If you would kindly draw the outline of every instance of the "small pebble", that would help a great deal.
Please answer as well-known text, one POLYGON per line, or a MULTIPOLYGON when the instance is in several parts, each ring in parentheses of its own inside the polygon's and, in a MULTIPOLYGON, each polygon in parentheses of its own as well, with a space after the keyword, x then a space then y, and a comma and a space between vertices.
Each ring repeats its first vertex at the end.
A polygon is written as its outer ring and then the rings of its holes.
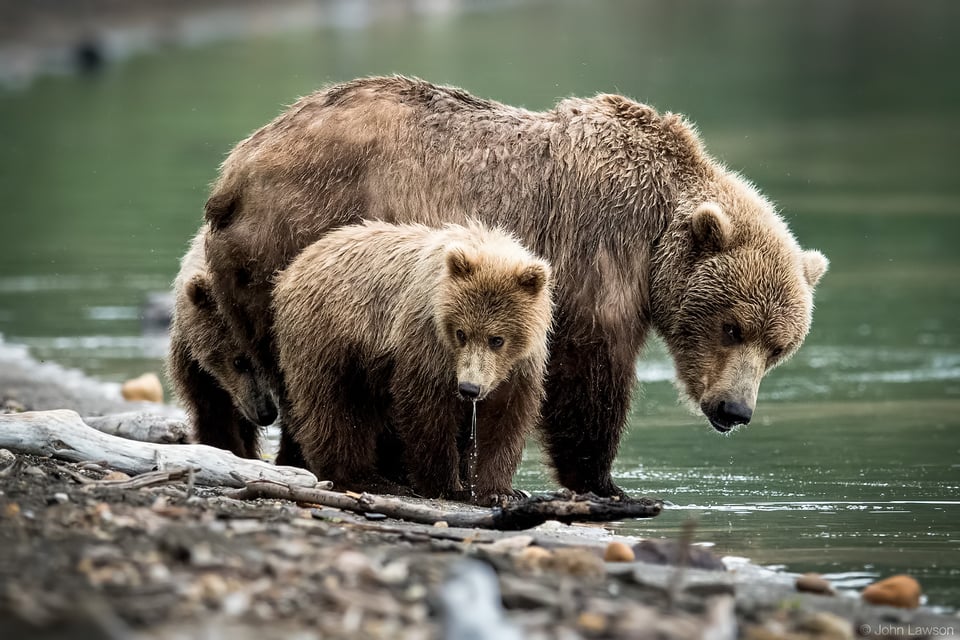
POLYGON ((129 475, 123 472, 119 471, 111 471, 103 476, 102 480, 109 481, 125 481, 130 479, 129 475))
POLYGON ((535 539, 531 536, 527 535, 518 535, 499 539, 488 545, 486 549, 493 553, 508 553, 522 550, 531 545, 535 539))
POLYGON ((163 401, 163 391, 161 383, 156 374, 152 373, 146 373, 138 377, 131 379, 123 383, 121 389, 121 393, 124 399, 128 401, 143 401, 159 403, 163 401))
POLYGON ((921 588, 919 583, 912 577, 900 574, 887 578, 866 587, 861 594, 862 599, 872 604, 906 608, 916 608, 920 605, 921 588))
POLYGON ((434 528, 448 528, 449 526, 448 522, 447 521, 439 520, 441 521, 436 521, 433 525, 434 528))
POLYGON ((600 614, 592 612, 583 612, 578 616, 576 625, 581 629, 591 634, 601 634, 605 632, 607 627, 607 622, 606 617, 600 614))
POLYGON ((796 589, 800 592, 804 592, 828 595, 833 595, 835 592, 830 582, 825 579, 817 573, 807 573, 798 577, 795 582, 796 589))
POLYGON ((47 503, 51 505, 58 504, 65 504, 69 501, 69 497, 66 493, 58 492, 53 494, 47 498, 47 503))
POLYGON ((206 573, 201 575, 194 585, 197 590, 197 595, 203 600, 210 604, 219 602, 224 596, 228 592, 229 588, 225 580, 216 573, 206 573))
POLYGON ((539 546, 528 546, 521 551, 517 557, 517 565, 522 568, 528 570, 540 569, 552 556, 551 551, 539 546))
POLYGON ((633 562, 635 559, 634 551, 627 545, 622 542, 614 541, 608 544, 604 553, 604 561, 609 562, 633 562))
POLYGON ((25 468, 23 472, 26 475, 33 476, 39 478, 43 478, 47 475, 42 469, 36 466, 30 466, 25 468))
POLYGON ((561 548, 554 551, 548 561, 544 563, 544 568, 584 578, 600 579, 606 575, 606 568, 602 559, 591 549, 572 547, 568 548, 561 548))
POLYGON ((854 640, 854 630, 851 622, 837 615, 827 612, 815 612, 798 622, 798 629, 810 634, 818 640, 854 640))
POLYGON ((409 576, 409 566, 407 562, 398 560, 387 564, 375 572, 376 577, 381 583, 386 584, 398 585, 406 582, 409 576))
POLYGON ((221 608, 224 614, 230 617, 236 617, 245 613, 250 607, 251 600, 249 595, 241 591, 236 591, 226 595, 221 602, 221 608))
POLYGON ((4 468, 16 461, 16 456, 10 451, 6 449, 0 449, 0 468, 4 468))
POLYGON ((3 404, 1 413, 21 413, 27 410, 25 406, 21 403, 13 399, 7 399, 3 404))

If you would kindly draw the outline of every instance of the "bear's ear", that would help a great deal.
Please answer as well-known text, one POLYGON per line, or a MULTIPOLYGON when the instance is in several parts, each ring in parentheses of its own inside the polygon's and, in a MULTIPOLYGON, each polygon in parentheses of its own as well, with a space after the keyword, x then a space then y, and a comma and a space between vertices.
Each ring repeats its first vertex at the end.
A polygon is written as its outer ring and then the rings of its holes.
POLYGON ((732 224, 719 205, 713 202, 705 202, 698 206, 691 218, 691 231, 696 245, 701 249, 718 252, 724 250, 729 244, 732 234, 732 224))
POLYGON ((811 288, 815 287, 829 267, 829 261, 821 252, 814 250, 808 250, 803 252, 801 258, 805 279, 811 288))
POLYGON ((521 289, 533 295, 537 295, 546 287, 549 277, 549 269, 545 264, 538 262, 534 262, 524 267, 517 275, 517 281, 521 289))
POLYGON ((475 266, 467 252, 463 247, 455 246, 448 249, 446 256, 446 264, 450 275, 454 278, 467 278, 473 273, 475 266))
POLYGON ((201 309, 212 307, 214 304, 207 280, 203 275, 196 275, 187 284, 185 289, 187 297, 194 306, 201 309))

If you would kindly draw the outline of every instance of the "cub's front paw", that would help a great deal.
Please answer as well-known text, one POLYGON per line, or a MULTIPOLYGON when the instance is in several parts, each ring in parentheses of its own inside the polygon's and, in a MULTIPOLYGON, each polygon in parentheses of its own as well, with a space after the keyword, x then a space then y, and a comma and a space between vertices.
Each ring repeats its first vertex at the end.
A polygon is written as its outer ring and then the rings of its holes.
POLYGON ((475 503, 482 506, 504 507, 511 503, 526 499, 531 496, 528 492, 518 489, 510 489, 504 492, 493 491, 485 492, 478 492, 476 498, 475 503))

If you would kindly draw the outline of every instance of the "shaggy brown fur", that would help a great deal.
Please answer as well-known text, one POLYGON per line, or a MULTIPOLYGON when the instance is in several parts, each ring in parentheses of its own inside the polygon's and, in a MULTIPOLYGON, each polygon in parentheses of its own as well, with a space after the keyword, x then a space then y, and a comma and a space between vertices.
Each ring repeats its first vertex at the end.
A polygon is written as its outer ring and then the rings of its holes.
POLYGON ((363 79, 327 88, 300 100, 279 117, 236 146, 227 159, 205 209, 210 231, 207 247, 217 293, 235 329, 266 364, 273 358, 269 307, 271 278, 305 246, 333 228, 365 219, 425 223, 462 222, 468 214, 511 230, 532 250, 546 257, 554 268, 556 313, 543 414, 543 438, 561 483, 571 489, 607 495, 619 492, 610 475, 633 389, 635 360, 652 325, 667 340, 693 401, 704 405, 712 424, 724 429, 743 421, 757 391, 754 364, 739 366, 741 344, 763 342, 788 348, 772 364, 799 344, 809 325, 810 292, 827 263, 817 252, 802 252, 770 204, 745 181, 707 156, 694 129, 683 119, 615 95, 565 99, 547 112, 532 112, 473 97, 464 91, 400 77, 363 79), (722 215, 715 233, 712 219, 695 220, 694 212, 710 201, 722 215), (740 337, 721 342, 726 315, 740 323, 740 337), (787 333, 770 341, 768 329, 779 326, 787 333))
POLYGON ((478 401, 476 496, 485 502, 512 495, 512 477, 520 461, 525 438, 538 420, 547 356, 547 337, 551 319, 549 267, 506 234, 477 225, 436 228, 370 222, 334 231, 307 248, 278 278, 274 294, 276 340, 289 403, 284 411, 287 427, 301 446, 309 466, 320 478, 333 480, 338 487, 359 490, 395 490, 378 471, 377 440, 393 433, 400 442, 413 490, 423 496, 460 496, 463 489, 458 438, 470 426, 471 398, 478 401))
POLYGON ((167 368, 168 376, 193 423, 197 442, 226 449, 241 457, 256 458, 259 452, 258 425, 271 425, 277 414, 275 398, 267 383, 271 379, 260 372, 256 360, 245 355, 243 347, 233 337, 211 293, 204 252, 205 232, 204 227, 193 240, 189 250, 182 260, 180 271, 174 283, 175 301, 167 368))

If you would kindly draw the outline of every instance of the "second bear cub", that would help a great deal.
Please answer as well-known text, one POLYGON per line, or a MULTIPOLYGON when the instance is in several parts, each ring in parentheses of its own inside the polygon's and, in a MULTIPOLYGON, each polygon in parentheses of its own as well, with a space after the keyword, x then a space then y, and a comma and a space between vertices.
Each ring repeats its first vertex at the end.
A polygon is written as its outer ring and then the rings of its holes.
POLYGON ((429 497, 463 497, 468 479, 462 476, 458 437, 469 428, 473 401, 479 402, 474 497, 482 503, 513 495, 512 477, 519 464, 526 436, 539 420, 552 314, 550 267, 505 232, 475 224, 440 228, 369 222, 333 231, 305 249, 278 278, 274 292, 275 328, 280 365, 286 384, 288 426, 313 472, 342 489, 392 490, 378 471, 377 441, 388 433, 400 441, 410 485, 417 494, 429 497))

